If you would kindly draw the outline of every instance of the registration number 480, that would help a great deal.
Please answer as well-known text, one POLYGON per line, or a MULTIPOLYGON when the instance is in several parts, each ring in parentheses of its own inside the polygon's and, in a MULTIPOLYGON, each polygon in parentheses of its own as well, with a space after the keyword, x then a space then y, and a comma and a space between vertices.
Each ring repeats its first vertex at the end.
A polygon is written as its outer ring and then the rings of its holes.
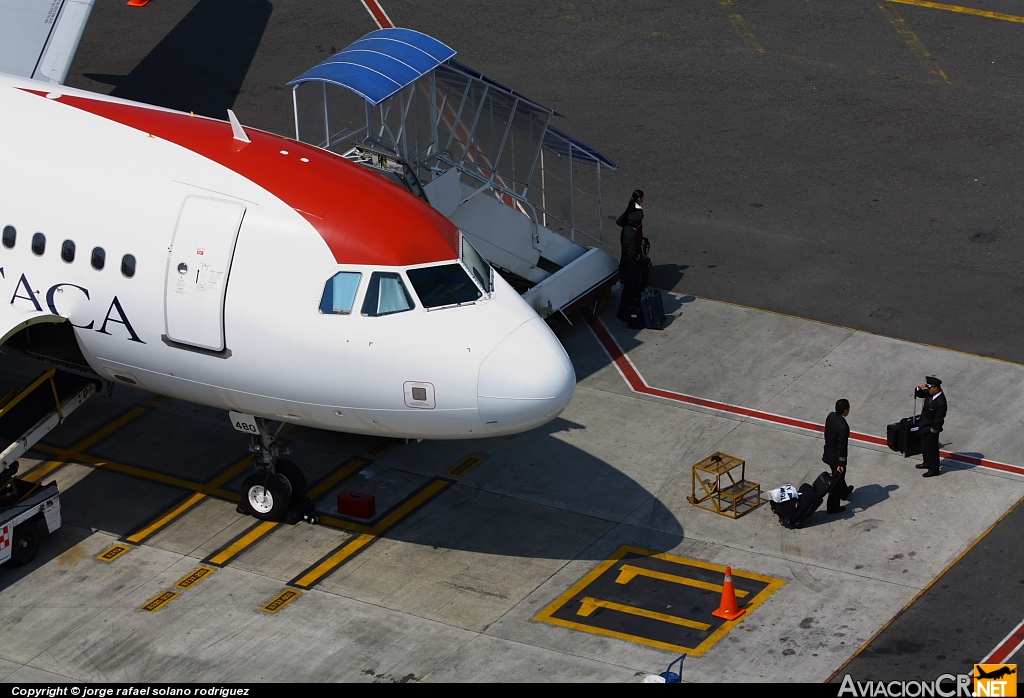
POLYGON ((254 416, 233 411, 229 411, 229 417, 234 429, 238 431, 250 434, 258 434, 259 430, 254 416))

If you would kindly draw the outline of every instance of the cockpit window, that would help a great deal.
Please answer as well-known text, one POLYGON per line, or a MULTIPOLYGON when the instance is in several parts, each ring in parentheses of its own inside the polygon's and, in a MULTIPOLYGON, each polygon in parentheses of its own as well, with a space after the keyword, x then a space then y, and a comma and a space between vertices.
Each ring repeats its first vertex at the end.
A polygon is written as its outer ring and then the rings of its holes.
POLYGON ((387 272, 373 272, 361 311, 362 315, 376 317, 410 310, 414 308, 414 304, 399 274, 387 272))
POLYGON ((480 298, 482 294, 461 265, 454 263, 445 265, 408 270, 407 275, 424 307, 429 308, 471 302, 480 298))
POLYGON ((493 291, 493 271, 487 262, 475 249, 463 235, 462 240, 462 261, 477 279, 480 285, 485 291, 489 293, 493 291))
POLYGON ((327 281, 320 305, 320 312, 324 314, 350 314, 353 307, 355 298, 361 279, 362 274, 357 272, 340 272, 327 281))

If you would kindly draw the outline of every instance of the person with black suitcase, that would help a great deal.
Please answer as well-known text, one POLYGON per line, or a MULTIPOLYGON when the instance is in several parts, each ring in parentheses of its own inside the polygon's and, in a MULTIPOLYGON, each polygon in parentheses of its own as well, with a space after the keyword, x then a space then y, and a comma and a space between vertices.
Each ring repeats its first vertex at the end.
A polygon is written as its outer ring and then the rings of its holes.
POLYGON ((643 212, 641 208, 629 213, 627 223, 620 236, 621 256, 619 269, 620 277, 623 281, 623 288, 617 315, 618 319, 629 322, 631 310, 639 306, 641 265, 646 258, 642 248, 642 237, 638 229, 643 219, 643 212))
POLYGON ((850 429, 846 419, 850 411, 850 402, 844 398, 835 403, 835 411, 827 416, 824 431, 824 450, 822 460, 831 467, 832 484, 828 492, 827 507, 826 511, 830 514, 837 514, 846 510, 841 504, 841 500, 848 500, 853 488, 848 486, 845 480, 848 461, 848 445, 850 429))
POLYGON ((918 424, 921 437, 921 446, 923 457, 923 463, 915 466, 920 469, 927 469, 923 476, 928 478, 940 475, 939 450, 939 434, 942 430, 947 410, 947 402, 941 387, 943 381, 933 376, 928 376, 915 392, 916 397, 925 398, 918 424))

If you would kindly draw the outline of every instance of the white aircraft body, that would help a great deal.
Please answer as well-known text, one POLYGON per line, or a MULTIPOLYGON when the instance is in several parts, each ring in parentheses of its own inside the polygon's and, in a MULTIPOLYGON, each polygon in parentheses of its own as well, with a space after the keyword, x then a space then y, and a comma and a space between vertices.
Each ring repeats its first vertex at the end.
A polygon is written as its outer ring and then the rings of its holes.
POLYGON ((543 320, 480 257, 450 221, 421 200, 381 176, 324 150, 229 122, 196 116, 0 73, 0 342, 24 348, 36 332, 61 342, 102 378, 233 412, 236 428, 253 430, 258 473, 246 481, 243 505, 256 517, 282 518, 281 499, 306 491, 300 470, 277 457, 268 419, 337 431, 417 439, 464 439, 516 433, 542 425, 561 413, 573 395, 576 377, 569 357, 543 320))

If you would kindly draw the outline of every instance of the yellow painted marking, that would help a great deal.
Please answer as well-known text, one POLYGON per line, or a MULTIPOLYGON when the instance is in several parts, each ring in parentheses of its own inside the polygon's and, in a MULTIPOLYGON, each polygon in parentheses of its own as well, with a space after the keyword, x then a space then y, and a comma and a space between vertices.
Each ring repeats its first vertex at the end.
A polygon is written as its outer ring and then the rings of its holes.
POLYGON ((371 527, 342 520, 327 516, 320 516, 320 524, 351 531, 359 535, 348 542, 337 551, 297 579, 294 585, 305 588, 312 586, 358 552, 376 540, 380 534, 417 509, 450 485, 451 481, 437 480, 430 483, 415 495, 401 505, 388 512, 377 524, 371 527))
POLYGON ((576 614, 580 616, 587 617, 600 607, 620 612, 705 631, 711 628, 710 624, 694 621, 684 618, 661 613, 623 604, 597 599, 593 597, 584 597, 581 602, 581 606, 576 614))
POLYGON ((393 525, 416 509, 452 483, 445 480, 435 480, 429 484, 415 495, 401 505, 391 510, 372 527, 328 516, 319 516, 319 522, 323 524, 357 533, 365 533, 373 535, 378 535, 393 525))
POLYGON ((925 0, 888 0, 891 2, 942 10, 983 17, 1000 20, 1018 23, 1024 23, 1024 17, 972 8, 927 1, 925 0))
POLYGON ((167 396, 158 394, 154 394, 146 401, 149 403, 158 405, 165 402, 170 398, 167 396))
POLYGON ((56 455, 55 459, 41 465, 30 472, 23 479, 32 482, 36 482, 62 466, 71 459, 82 460, 81 452, 148 411, 145 407, 136 407, 77 444, 68 450, 59 449, 39 444, 33 447, 36 450, 56 455))
POLYGON ((174 587, 185 590, 197 585, 201 581, 214 572, 214 568, 206 566, 199 566, 191 573, 174 584, 174 587))
POLYGON ((152 599, 140 608, 140 610, 151 612, 155 612, 180 595, 178 592, 166 591, 152 599))
POLYGON ((485 460, 485 456, 478 456, 472 455, 463 459, 446 473, 446 475, 454 477, 460 477, 478 465, 485 460))
POLYGON ((195 493, 183 502, 179 504, 143 528, 127 537, 126 540, 133 543, 138 543, 173 521, 178 517, 196 504, 206 498, 206 495, 199 493, 195 493))
POLYGON ((363 455, 373 458, 379 457, 391 448, 398 442, 394 439, 385 439, 365 451, 363 455))
POLYGON ((293 589, 285 589, 273 599, 259 609, 268 613, 275 613, 290 603, 304 592, 293 589))
POLYGON ((609 559, 602 562, 535 616, 536 620, 595 634, 634 642, 696 657, 701 656, 726 634, 783 585, 786 581, 741 570, 733 569, 733 576, 764 582, 768 585, 743 607, 748 611, 740 619, 724 622, 695 648, 686 647, 598 627, 557 618, 552 615, 579 594, 591 583, 620 561, 626 555, 631 553, 662 560, 719 572, 724 576, 725 567, 702 561, 675 556, 664 553, 656 553, 631 546, 622 546, 609 559))
POLYGON ((207 486, 212 489, 218 489, 228 482, 234 479, 241 473, 251 466, 252 458, 251 453, 238 462, 226 471, 212 480, 207 486))
POLYGON ((242 536, 232 543, 226 548, 208 560, 211 564, 223 565, 255 543, 280 524, 277 522, 263 521, 257 526, 242 536))
POLYGON ((294 582, 296 586, 307 588, 311 586, 344 562, 360 550, 374 541, 377 537, 368 533, 364 533, 351 540, 335 553, 300 578, 294 582))
POLYGON ((732 0, 719 0, 719 3, 725 11, 733 26, 744 42, 747 48, 758 53, 766 53, 765 49, 758 43, 753 34, 747 27, 741 15, 735 11, 735 6, 732 0))
POLYGON ((16 397, 8 396, 5 400, 3 407, 0 407, 0 416, 10 411, 33 392, 40 385, 51 378, 55 373, 56 369, 50 369, 42 374, 28 386, 20 391, 16 397))
POLYGON ((308 494, 310 499, 315 499, 355 472, 370 464, 371 461, 358 457, 353 457, 346 462, 336 471, 326 478, 309 489, 308 494))
POLYGON ((877 5, 898 33, 902 36, 914 55, 923 62, 929 73, 936 76, 944 83, 948 85, 952 84, 948 77, 937 64, 915 33, 907 26, 905 21, 895 8, 886 0, 875 0, 877 5))
MULTIPOLYGON (((637 576, 644 576, 678 584, 690 586, 719 593, 723 591, 723 586, 686 577, 666 573, 626 564, 620 568, 620 573, 615 581, 619 584, 626 584, 637 576)), ((747 591, 736 589, 735 593, 738 598, 743 598, 749 595, 747 591)))
POLYGON ((290 425, 280 434, 286 438, 294 438, 301 434, 302 432, 306 430, 306 427, 299 425, 290 425))
POLYGON ((97 556, 98 561, 111 562, 131 550, 131 546, 121 545, 115 545, 97 556))

